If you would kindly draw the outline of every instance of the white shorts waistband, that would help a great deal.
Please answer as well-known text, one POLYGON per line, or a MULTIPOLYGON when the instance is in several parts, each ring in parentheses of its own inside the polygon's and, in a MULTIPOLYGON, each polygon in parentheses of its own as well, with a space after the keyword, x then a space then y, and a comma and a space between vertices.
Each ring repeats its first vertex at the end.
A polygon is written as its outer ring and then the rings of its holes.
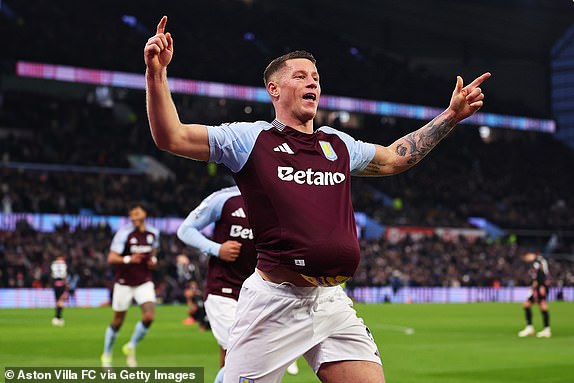
POLYGON ((294 299, 309 298, 322 298, 339 294, 342 290, 340 286, 334 286, 324 287, 320 286, 314 287, 308 287, 296 286, 288 282, 284 282, 280 284, 264 280, 260 273, 256 270, 245 282, 244 286, 248 287, 251 286, 276 296, 289 297, 294 299))

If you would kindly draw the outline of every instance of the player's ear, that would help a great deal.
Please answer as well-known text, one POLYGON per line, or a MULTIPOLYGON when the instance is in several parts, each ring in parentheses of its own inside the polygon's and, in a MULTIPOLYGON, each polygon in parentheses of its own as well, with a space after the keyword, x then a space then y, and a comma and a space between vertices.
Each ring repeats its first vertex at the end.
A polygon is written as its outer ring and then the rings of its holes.
POLYGON ((279 86, 277 82, 273 81, 269 81, 267 85, 267 90, 271 97, 274 98, 278 98, 279 96, 279 86))

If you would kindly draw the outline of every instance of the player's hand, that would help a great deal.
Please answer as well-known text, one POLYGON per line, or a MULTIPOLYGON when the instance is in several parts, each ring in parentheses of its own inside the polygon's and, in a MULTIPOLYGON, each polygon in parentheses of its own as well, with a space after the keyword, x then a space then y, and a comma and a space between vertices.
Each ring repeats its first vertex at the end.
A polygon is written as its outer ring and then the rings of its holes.
POLYGON ((140 264, 142 261, 144 257, 144 254, 140 253, 134 253, 136 254, 132 254, 131 257, 130 263, 136 264, 140 264))
POLYGON ((229 240, 223 243, 220 248, 218 256, 224 261, 228 262, 232 262, 236 260, 239 255, 242 244, 236 241, 229 240))
POLYGON ((457 75, 457 82, 450 101, 449 109, 455 113, 455 119, 459 122, 469 117, 479 110, 483 106, 484 94, 479 86, 492 75, 488 71, 477 78, 468 85, 463 87, 463 78, 457 75))
POLYGON ((146 264, 148 268, 148 269, 152 270, 153 269, 157 266, 157 259, 154 255, 147 260, 146 264))
POLYGON ((167 16, 163 16, 157 26, 156 33, 154 36, 149 39, 144 48, 144 58, 148 72, 155 74, 159 73, 170 64, 173 55, 173 40, 170 33, 165 33, 165 28, 167 21, 167 16))

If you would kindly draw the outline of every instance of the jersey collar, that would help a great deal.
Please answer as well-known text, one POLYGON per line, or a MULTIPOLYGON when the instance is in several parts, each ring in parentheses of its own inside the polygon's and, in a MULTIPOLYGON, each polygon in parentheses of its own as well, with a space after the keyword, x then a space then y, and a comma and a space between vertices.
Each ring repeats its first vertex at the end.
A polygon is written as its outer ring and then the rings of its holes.
POLYGON ((279 119, 274 119, 272 122, 272 124, 277 130, 282 131, 285 129, 286 125, 278 120, 279 119))

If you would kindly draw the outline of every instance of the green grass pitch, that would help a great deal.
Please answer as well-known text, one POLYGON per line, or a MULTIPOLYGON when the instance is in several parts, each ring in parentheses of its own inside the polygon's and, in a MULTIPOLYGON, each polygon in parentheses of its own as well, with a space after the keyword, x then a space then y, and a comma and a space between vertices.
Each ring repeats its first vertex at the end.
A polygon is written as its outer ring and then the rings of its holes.
MULTIPOLYGON (((356 305, 357 311, 372 331, 382 355, 386 378, 388 383, 433 382, 448 383, 463 382, 574 383, 574 303, 552 302, 550 307, 553 335, 552 339, 518 338, 516 334, 523 326, 523 310, 519 304, 503 304, 489 303, 441 305, 437 304, 403 305, 356 305)), ((52 309, 0 309, 0 362, 2 382, 4 366, 86 367, 98 366, 103 343, 104 330, 112 316, 111 308, 68 308, 63 312, 67 324, 63 328, 51 327, 52 309)), ((196 325, 185 326, 180 323, 186 314, 184 306, 158 306, 156 320, 147 336, 138 347, 137 356, 141 367, 180 366, 205 366, 206 382, 212 382, 218 368, 218 347, 211 332, 200 332, 196 325)), ((115 344, 114 366, 126 366, 120 346, 128 341, 135 323, 139 318, 139 309, 133 306, 115 344)), ((302 358, 299 362, 301 373, 296 376, 285 375, 284 383, 319 382, 302 358)), ((541 329, 540 315, 536 307, 533 312, 535 328, 541 329)))

